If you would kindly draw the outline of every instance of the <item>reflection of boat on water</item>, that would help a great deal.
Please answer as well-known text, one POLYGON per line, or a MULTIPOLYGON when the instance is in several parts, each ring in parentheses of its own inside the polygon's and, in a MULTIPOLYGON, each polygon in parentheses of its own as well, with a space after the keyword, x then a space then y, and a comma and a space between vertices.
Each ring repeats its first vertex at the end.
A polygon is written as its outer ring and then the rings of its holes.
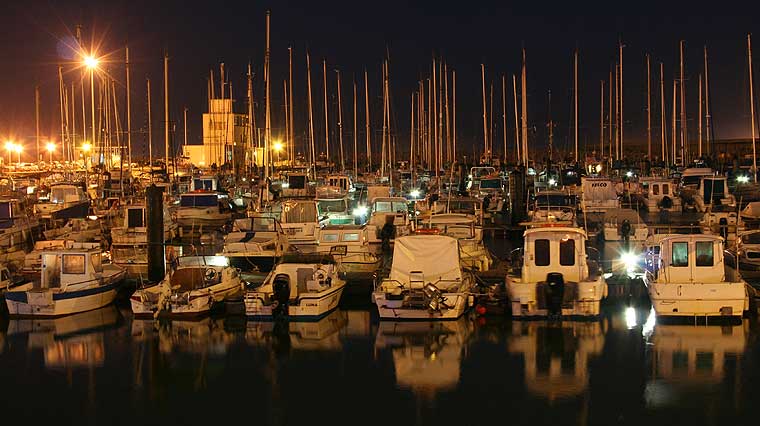
POLYGON ((380 322, 375 341, 375 352, 390 350, 393 358, 397 387, 409 389, 416 393, 431 396, 437 392, 455 388, 460 381, 460 367, 463 355, 463 350, 473 332, 473 322, 464 317, 454 321, 416 322, 380 322))
POLYGON ((522 354, 524 359, 525 383, 527 390, 534 394, 541 395, 552 401, 556 399, 574 397, 584 392, 588 386, 589 376, 588 362, 591 357, 600 355, 604 347, 605 333, 601 322, 541 322, 512 322, 512 334, 509 339, 508 346, 510 352, 522 354))
POLYGON ((62 368, 96 366, 102 366, 105 359, 105 351, 103 330, 117 325, 121 317, 117 309, 112 305, 103 308, 54 319, 15 319, 9 321, 7 334, 10 341, 26 335, 28 349, 42 349, 43 353, 45 366, 49 368, 62 368))
POLYGON ((150 341, 157 338, 159 342, 159 349, 161 353, 168 354, 179 352, 183 353, 225 355, 229 346, 235 338, 233 334, 224 329, 224 319, 213 319, 208 316, 200 320, 193 321, 183 320, 175 320, 162 322, 151 320, 144 320, 136 319, 132 321, 131 332, 132 338, 137 341, 150 341))
MULTIPOLYGON (((679 406, 685 401, 698 394, 704 394, 706 389, 722 393, 729 391, 728 399, 733 400, 735 388, 719 385, 724 381, 728 365, 736 363, 744 354, 749 332, 749 321, 745 319, 741 324, 717 326, 668 325, 657 324, 648 339, 651 349, 650 358, 652 375, 646 385, 644 395, 647 406, 651 408, 675 405, 679 406)), ((710 398, 715 395, 709 392, 710 398)))
MULTIPOLYGON (((320 351, 339 351, 344 346, 341 337, 341 331, 349 324, 349 316, 346 311, 336 310, 317 321, 307 322, 268 321, 260 322, 247 321, 245 339, 248 344, 253 346, 272 344, 283 339, 287 340, 289 348, 297 350, 320 351)), ((362 318, 354 316, 354 318, 362 318)))

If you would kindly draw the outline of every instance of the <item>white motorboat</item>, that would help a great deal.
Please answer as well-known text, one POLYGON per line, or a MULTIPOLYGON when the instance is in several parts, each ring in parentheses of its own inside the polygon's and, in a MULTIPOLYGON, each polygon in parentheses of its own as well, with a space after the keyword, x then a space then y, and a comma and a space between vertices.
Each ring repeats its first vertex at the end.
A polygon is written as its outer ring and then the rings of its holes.
POLYGON ((80 218, 87 216, 90 205, 90 199, 81 186, 77 185, 62 183, 51 185, 47 198, 40 198, 39 202, 35 205, 35 211, 42 219, 66 219, 75 217, 80 218))
MULTIPOLYGON (((111 259, 113 263, 125 268, 127 272, 127 278, 137 278, 146 276, 148 271, 147 259, 148 255, 147 220, 147 213, 145 205, 130 205, 125 208, 122 226, 111 228, 111 259)), ((170 241, 177 235, 178 227, 172 220, 168 208, 164 205, 163 218, 164 242, 170 241)))
POLYGON ((216 306, 222 305, 225 300, 239 296, 242 292, 244 284, 235 268, 229 266, 228 258, 221 256, 183 256, 176 259, 176 265, 168 271, 164 279, 160 282, 151 286, 139 287, 130 298, 132 312, 137 316, 142 317, 148 316, 187 317, 201 316, 209 313, 216 306))
POLYGON ((760 201, 755 201, 747 204, 744 209, 741 210, 740 215, 741 220, 746 227, 751 225, 755 227, 760 224, 760 201))
MULTIPOLYGON (((271 208, 271 211, 262 214, 269 215, 279 219, 280 224, 290 244, 299 246, 306 245, 316 245, 318 241, 319 228, 326 222, 326 217, 320 217, 316 200, 312 199, 285 199, 275 203, 271 208)), ((257 214, 249 213, 249 217, 257 214)))
POLYGON ((607 296, 608 289, 601 269, 597 262, 588 258, 586 252, 587 234, 580 228, 547 223, 527 229, 524 233, 524 252, 507 274, 507 286, 513 317, 543 317, 557 315, 575 317, 599 316, 600 311, 600 301, 607 296))
POLYGON ((0 250, 9 251, 22 250, 30 237, 34 234, 35 229, 39 227, 39 220, 26 209, 23 202, 18 199, 2 199, 0 202, 0 250))
POLYGON ((233 224, 233 231, 225 236, 223 252, 217 254, 229 258, 230 265, 243 271, 250 271, 269 272, 284 254, 290 250, 290 243, 279 221, 271 217, 262 215, 256 215, 240 219, 236 219, 233 224))
POLYGON ((494 174, 480 177, 476 185, 474 182, 470 189, 470 195, 478 198, 483 201, 488 197, 488 204, 483 213, 484 218, 492 218, 492 214, 503 212, 505 208, 509 205, 509 201, 502 177, 495 172, 494 174))
POLYGON ((88 243, 66 242, 65 248, 53 248, 45 250, 41 253, 42 261, 41 280, 38 285, 31 283, 5 294, 9 315, 28 316, 59 316, 96 309, 108 305, 115 299, 119 286, 125 275, 124 269, 116 265, 102 263, 102 252, 98 243, 88 243))
POLYGON ((208 228, 217 229, 227 224, 232 218, 232 208, 226 194, 211 192, 204 190, 197 190, 180 195, 179 205, 175 212, 175 221, 183 229, 195 229, 208 228))
MULTIPOLYGON (((256 318, 270 318, 281 316, 296 320, 313 320, 321 318, 337 308, 346 283, 340 276, 340 264, 332 255, 312 254, 286 254, 270 273, 261 285, 244 293, 246 316, 256 318)), ((339 254, 345 254, 345 249, 339 254)))
POLYGON ((710 316, 741 317, 750 306, 745 282, 734 268, 729 267, 724 260, 724 243, 722 237, 716 235, 700 234, 672 234, 659 239, 658 251, 652 250, 647 253, 645 281, 653 307, 658 316, 710 316))
POLYGON ((94 220, 90 218, 70 218, 61 226, 43 231, 43 235, 46 239, 51 240, 55 239, 62 240, 70 240, 80 242, 94 242, 102 240, 103 228, 102 223, 98 220, 94 220))
POLYGON ((738 263, 738 268, 743 278, 751 279, 760 278, 760 230, 749 230, 751 231, 740 232, 736 238, 734 250, 738 263))
POLYGON ((528 210, 528 218, 531 223, 558 222, 565 222, 575 226, 576 218, 577 200, 576 196, 560 190, 544 190, 535 194, 528 210))
POLYGON ((677 185, 671 180, 659 177, 642 177, 640 180, 644 205, 650 212, 662 209, 674 212, 680 212, 682 209, 681 199, 677 192, 677 185))
POLYGON ((381 266, 382 257, 376 244, 370 244, 370 239, 368 227, 364 225, 341 225, 339 226, 326 226, 319 230, 319 243, 316 247, 316 251, 323 254, 328 254, 332 252, 334 247, 345 246, 347 250, 345 255, 336 255, 340 261, 342 271, 345 272, 348 281, 356 279, 366 279, 371 278, 373 273, 381 266))
POLYGON ((326 217, 326 224, 333 225, 346 225, 354 223, 354 217, 349 208, 348 193, 340 187, 334 186, 325 186, 317 188, 316 199, 318 212, 321 217, 326 217))
POLYGON ((389 276, 378 283, 372 294, 372 302, 376 304, 381 319, 399 320, 416 319, 438 320, 459 318, 473 303, 474 297, 471 292, 474 285, 474 275, 470 272, 464 271, 461 265, 459 245, 455 238, 441 235, 411 235, 397 238, 394 246, 392 263, 389 276))
POLYGON ((612 209, 616 209, 620 208, 620 201, 617 194, 615 185, 611 179, 598 177, 587 177, 583 176, 581 179, 582 200, 580 208, 586 213, 597 212, 603 212, 612 209))

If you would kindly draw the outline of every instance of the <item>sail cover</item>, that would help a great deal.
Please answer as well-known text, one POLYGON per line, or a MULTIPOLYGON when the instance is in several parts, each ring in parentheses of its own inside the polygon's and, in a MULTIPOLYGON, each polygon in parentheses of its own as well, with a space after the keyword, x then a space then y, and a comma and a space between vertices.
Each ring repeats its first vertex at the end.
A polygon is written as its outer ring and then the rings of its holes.
POLYGON ((440 280, 445 281, 461 281, 462 277, 460 265, 458 241, 452 237, 437 235, 414 235, 395 238, 393 258, 390 275, 390 279, 405 284, 409 284, 411 272, 415 272, 411 278, 418 280, 420 276, 416 271, 421 272, 424 283, 435 283, 440 280))

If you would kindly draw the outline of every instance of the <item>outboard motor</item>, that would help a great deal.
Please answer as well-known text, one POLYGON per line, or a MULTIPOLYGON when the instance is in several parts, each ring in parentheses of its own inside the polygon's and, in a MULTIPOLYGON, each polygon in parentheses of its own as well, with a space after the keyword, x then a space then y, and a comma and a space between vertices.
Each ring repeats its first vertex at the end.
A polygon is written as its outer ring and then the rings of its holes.
POLYGON ((288 311, 288 303, 290 296, 290 287, 288 278, 280 275, 274 278, 273 287, 273 291, 274 301, 278 303, 273 312, 273 316, 287 315, 288 311))
POLYGON ((561 316, 562 312, 562 305, 564 294, 564 279, 562 273, 552 272, 547 274, 545 292, 545 298, 548 310, 550 316, 561 316))

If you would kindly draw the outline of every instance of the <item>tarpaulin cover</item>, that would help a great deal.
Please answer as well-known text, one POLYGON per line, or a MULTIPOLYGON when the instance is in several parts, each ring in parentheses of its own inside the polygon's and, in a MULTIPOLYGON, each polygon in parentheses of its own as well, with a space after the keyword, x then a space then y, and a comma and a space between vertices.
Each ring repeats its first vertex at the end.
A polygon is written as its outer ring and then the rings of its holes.
MULTIPOLYGON (((409 285, 411 271, 421 271, 425 283, 431 282, 435 283, 440 280, 447 281, 461 281, 462 277, 460 263, 458 241, 452 237, 437 235, 414 235, 396 238, 394 246, 393 259, 390 275, 390 279, 409 285)), ((448 286, 443 282, 439 288, 443 289, 448 286)), ((414 274, 414 280, 419 279, 419 274, 414 274)))

